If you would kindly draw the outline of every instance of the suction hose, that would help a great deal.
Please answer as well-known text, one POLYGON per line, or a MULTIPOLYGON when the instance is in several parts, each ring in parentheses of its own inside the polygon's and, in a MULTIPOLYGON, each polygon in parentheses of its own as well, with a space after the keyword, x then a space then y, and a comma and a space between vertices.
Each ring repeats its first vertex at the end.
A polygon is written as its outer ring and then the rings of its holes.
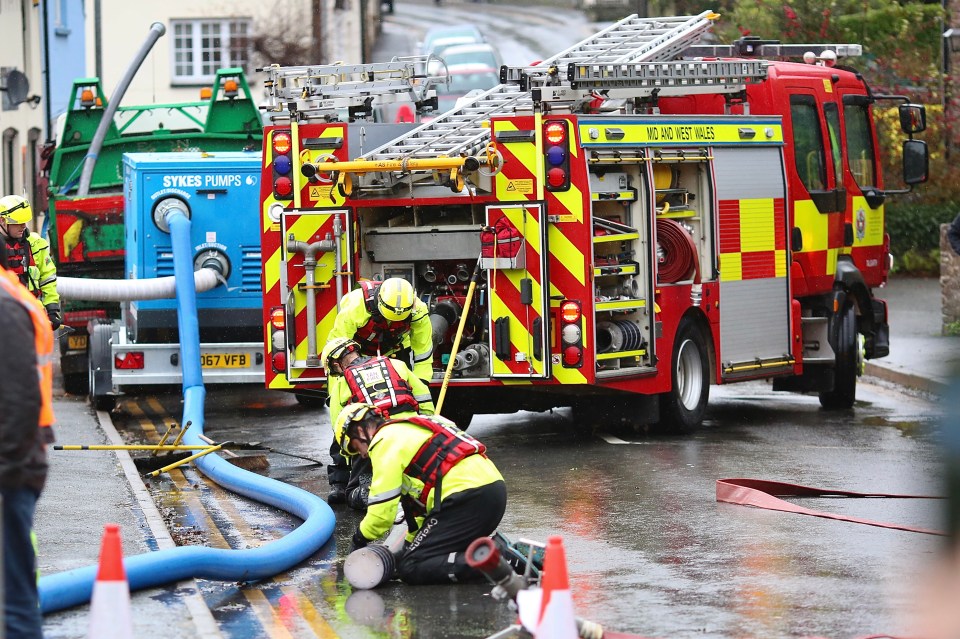
MULTIPOLYGON (((234 466, 214 453, 195 460, 194 464, 209 478, 226 489, 285 511, 303 520, 302 524, 283 538, 254 549, 229 550, 195 546, 184 546, 124 558, 124 563, 131 592, 191 578, 231 581, 248 581, 266 578, 287 570, 306 560, 328 541, 334 531, 335 517, 325 501, 306 491, 234 466)), ((203 415, 205 392, 200 364, 200 349, 190 237, 190 221, 181 209, 175 207, 166 214, 173 242, 184 395, 183 423, 192 423, 182 443, 202 445, 203 415)), ((42 613, 52 612, 89 602, 92 592, 98 566, 90 566, 40 578, 39 586, 42 613)))
MULTIPOLYGON (((57 291, 64 298, 72 300, 115 301, 138 300, 152 300, 176 297, 176 276, 133 280, 57 277, 57 291)), ((196 292, 204 292, 214 288, 222 281, 222 276, 216 269, 207 267, 193 272, 193 279, 196 292)))

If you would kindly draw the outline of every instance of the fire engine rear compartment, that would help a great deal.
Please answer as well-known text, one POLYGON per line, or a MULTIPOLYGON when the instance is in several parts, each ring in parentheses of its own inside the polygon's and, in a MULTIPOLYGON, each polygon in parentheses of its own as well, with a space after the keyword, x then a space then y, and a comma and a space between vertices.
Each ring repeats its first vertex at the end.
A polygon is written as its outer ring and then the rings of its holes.
MULTIPOLYGON (((792 372, 784 167, 779 145, 671 146, 634 143, 592 144, 586 140, 581 155, 585 183, 583 221, 570 221, 569 215, 538 201, 502 202, 478 189, 456 196, 438 185, 435 198, 403 199, 402 194, 354 199, 355 209, 340 210, 349 228, 343 248, 356 245, 355 264, 345 269, 350 275, 342 290, 347 290, 360 278, 408 277, 430 307, 436 346, 435 379, 439 379, 447 363, 473 267, 481 253, 480 231, 506 218, 518 232, 519 249, 511 253, 508 242, 497 244, 504 252, 481 260, 480 280, 455 360, 451 386, 479 387, 495 381, 560 386, 517 392, 506 408, 567 406, 589 386, 652 395, 667 392, 676 332, 662 328, 675 325, 688 313, 708 344, 707 379, 717 382, 792 372), (561 306, 570 298, 581 304, 583 359, 565 361, 561 306), (577 237, 588 238, 582 257, 582 284, 570 259, 570 245, 583 245, 577 237), (506 289, 523 299, 518 306, 503 298, 506 289), (514 345, 510 352, 502 345, 507 339, 514 345)), ((591 122, 583 118, 579 129, 588 131, 591 122)), ((505 398, 492 390, 483 396, 505 398)))

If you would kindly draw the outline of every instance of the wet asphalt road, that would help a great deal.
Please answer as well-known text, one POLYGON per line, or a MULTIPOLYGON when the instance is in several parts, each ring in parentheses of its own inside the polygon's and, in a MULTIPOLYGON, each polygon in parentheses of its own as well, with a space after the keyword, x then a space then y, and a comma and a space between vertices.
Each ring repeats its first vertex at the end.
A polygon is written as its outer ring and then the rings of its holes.
MULTIPOLYGON (((482 439, 507 480, 510 499, 502 530, 511 536, 543 540, 556 533, 564 538, 577 614, 615 630, 655 637, 854 637, 877 633, 908 634, 915 590, 938 555, 941 537, 716 503, 715 481, 727 477, 752 477, 834 489, 905 494, 939 494, 935 403, 888 387, 862 384, 856 411, 831 414, 821 410, 815 397, 774 393, 762 382, 713 389, 708 420, 704 428, 686 437, 610 434, 586 438, 566 411, 476 417, 469 431, 482 439)), ((339 569, 360 515, 338 506, 335 538, 302 567, 264 583, 245 585, 200 582, 206 600, 226 637, 290 636, 393 637, 486 637, 516 618, 507 606, 492 600, 485 585, 413 588, 394 583, 371 592, 352 594, 339 569)), ((304 409, 289 396, 258 389, 209 387, 205 432, 216 440, 259 441, 279 450, 326 460, 331 435, 326 409, 304 409)), ((180 487, 162 479, 149 485, 180 542, 242 547, 278 538, 298 524, 290 516, 233 497, 203 483, 192 469, 180 487), (200 516, 184 495, 196 490, 207 514, 200 516)), ((927 528, 941 529, 942 502, 929 500, 808 498, 791 500, 812 509, 927 528)), ((325 496, 325 469, 307 462, 271 454, 268 475, 325 496)), ((179 418, 179 395, 156 396, 171 418, 179 418)))

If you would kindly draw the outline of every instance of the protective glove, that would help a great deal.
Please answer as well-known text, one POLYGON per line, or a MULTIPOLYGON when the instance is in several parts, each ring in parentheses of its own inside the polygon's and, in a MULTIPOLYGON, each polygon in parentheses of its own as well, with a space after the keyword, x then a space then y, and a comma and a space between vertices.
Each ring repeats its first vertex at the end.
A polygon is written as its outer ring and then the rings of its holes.
POLYGON ((62 324, 62 318, 60 306, 56 303, 52 303, 45 306, 46 311, 53 330, 57 330, 62 324))
POLYGON ((367 546, 369 542, 358 528, 353 535, 351 541, 351 552, 358 550, 367 546))

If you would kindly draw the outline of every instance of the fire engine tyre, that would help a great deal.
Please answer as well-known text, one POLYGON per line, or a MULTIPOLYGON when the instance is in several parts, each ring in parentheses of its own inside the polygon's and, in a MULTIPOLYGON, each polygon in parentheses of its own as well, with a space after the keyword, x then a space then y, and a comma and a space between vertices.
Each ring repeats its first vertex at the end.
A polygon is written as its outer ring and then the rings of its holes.
POLYGON ((112 374, 111 347, 112 327, 110 323, 92 324, 93 329, 89 337, 88 348, 89 364, 88 385, 90 401, 95 409, 109 411, 116 405, 116 396, 106 394, 112 392, 112 374))
POLYGON ((326 406, 327 395, 325 393, 321 394, 298 393, 294 393, 297 403, 305 408, 321 408, 326 406))
POLYGON ((853 306, 848 304, 837 319, 840 323, 837 340, 835 347, 836 355, 834 377, 834 388, 830 391, 824 391, 819 394, 820 403, 823 408, 829 410, 844 410, 851 409, 855 403, 857 378, 859 371, 859 344, 856 323, 856 316, 853 306))
POLYGON ((86 373, 83 372, 63 375, 63 382, 64 390, 67 394, 82 396, 87 394, 89 389, 89 372, 86 373))
POLYGON ((682 320, 676 334, 674 350, 671 363, 671 391, 660 396, 661 425, 683 433, 697 427, 702 423, 708 401, 710 384, 709 361, 706 341, 702 332, 694 321, 688 317, 682 320))

